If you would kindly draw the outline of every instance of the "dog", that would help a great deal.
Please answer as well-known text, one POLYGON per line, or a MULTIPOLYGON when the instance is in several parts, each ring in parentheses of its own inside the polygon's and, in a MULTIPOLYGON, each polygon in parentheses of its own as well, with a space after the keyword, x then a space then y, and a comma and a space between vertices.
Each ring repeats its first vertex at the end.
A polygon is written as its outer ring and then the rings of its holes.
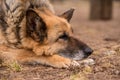
POLYGON ((71 9, 65 12, 61 15, 57 16, 54 11, 52 6, 48 0, 1 0, 0 3, 0 12, 1 10, 0 17, 0 45, 1 43, 0 50, 0 58, 6 60, 10 61, 11 59, 17 61, 21 63, 40 64, 47 65, 59 68, 64 68, 68 67, 72 65, 74 66, 79 65, 76 61, 76 60, 80 60, 88 57, 93 51, 88 45, 79 40, 74 37, 73 30, 69 22, 71 20, 74 10, 75 9, 71 9))

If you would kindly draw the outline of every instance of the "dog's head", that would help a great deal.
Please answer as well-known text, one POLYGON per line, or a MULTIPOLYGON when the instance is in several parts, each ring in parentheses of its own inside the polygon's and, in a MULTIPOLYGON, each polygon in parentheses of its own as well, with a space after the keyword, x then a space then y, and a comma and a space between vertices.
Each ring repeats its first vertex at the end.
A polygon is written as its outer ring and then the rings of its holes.
POLYGON ((42 46, 46 46, 47 48, 43 49, 46 50, 43 52, 48 52, 55 53, 60 55, 71 59, 78 60, 88 57, 93 51, 93 50, 84 43, 75 38, 74 37, 72 28, 70 24, 69 23, 69 22, 72 17, 74 10, 75 9, 71 9, 62 14, 63 15, 57 16, 49 11, 50 10, 45 9, 33 10, 31 9, 26 12, 27 28, 27 33, 29 37, 33 39, 33 40, 37 42, 42 46))

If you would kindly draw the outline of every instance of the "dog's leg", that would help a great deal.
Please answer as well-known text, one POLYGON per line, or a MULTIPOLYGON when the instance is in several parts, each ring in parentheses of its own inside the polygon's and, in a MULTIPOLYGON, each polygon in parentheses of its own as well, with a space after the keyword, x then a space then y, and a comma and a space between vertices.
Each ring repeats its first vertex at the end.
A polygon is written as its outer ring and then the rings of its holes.
POLYGON ((69 59, 67 59, 57 55, 52 55, 54 56, 42 56, 30 57, 24 58, 20 60, 23 64, 41 64, 55 67, 60 68, 68 68, 70 66, 71 62, 71 60, 69 59))
POLYGON ((75 61, 73 61, 67 58, 65 58, 56 54, 49 56, 39 56, 35 55, 35 53, 31 51, 22 49, 16 49, 16 50, 2 46, 0 48, 1 52, 0 50, 1 53, 0 54, 1 59, 5 59, 5 61, 9 61, 9 62, 13 61, 17 61, 24 64, 40 64, 47 65, 59 68, 68 68, 70 66, 79 66, 79 64, 75 61))
POLYGON ((23 54, 25 53, 21 53, 24 55, 23 56, 19 56, 18 54, 17 58, 18 60, 19 61, 24 64, 41 64, 55 67, 60 68, 68 68, 70 66, 79 66, 79 64, 75 61, 73 61, 67 58, 65 58, 56 54, 55 54, 51 56, 37 56, 33 54, 35 53, 28 53, 30 52, 23 54))

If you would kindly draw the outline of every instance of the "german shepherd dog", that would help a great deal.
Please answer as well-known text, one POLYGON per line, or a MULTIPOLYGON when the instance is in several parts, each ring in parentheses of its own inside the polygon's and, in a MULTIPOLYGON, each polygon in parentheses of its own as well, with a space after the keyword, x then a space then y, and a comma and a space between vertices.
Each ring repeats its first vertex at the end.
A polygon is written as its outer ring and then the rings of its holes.
POLYGON ((40 64, 47 65, 59 68, 64 68, 68 67, 72 65, 74 66, 79 65, 76 61, 76 60, 80 60, 85 58, 89 56, 93 51, 93 50, 84 43, 80 41, 74 37, 72 28, 69 23, 75 9, 71 9, 58 16, 56 15, 55 14, 53 9, 51 5, 48 0, 0 0, 0 45, 1 43, 0 50, 0 58, 6 61, 9 60, 7 61, 15 60, 21 63, 40 64))

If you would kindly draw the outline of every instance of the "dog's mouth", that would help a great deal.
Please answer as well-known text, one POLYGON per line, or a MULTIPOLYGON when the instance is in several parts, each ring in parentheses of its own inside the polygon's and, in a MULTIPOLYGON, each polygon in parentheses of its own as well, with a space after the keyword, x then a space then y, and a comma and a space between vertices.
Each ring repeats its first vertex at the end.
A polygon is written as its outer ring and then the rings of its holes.
POLYGON ((71 53, 69 52, 60 52, 59 55, 73 60, 81 60, 86 58, 90 55, 86 55, 83 51, 78 51, 76 52, 71 53))

